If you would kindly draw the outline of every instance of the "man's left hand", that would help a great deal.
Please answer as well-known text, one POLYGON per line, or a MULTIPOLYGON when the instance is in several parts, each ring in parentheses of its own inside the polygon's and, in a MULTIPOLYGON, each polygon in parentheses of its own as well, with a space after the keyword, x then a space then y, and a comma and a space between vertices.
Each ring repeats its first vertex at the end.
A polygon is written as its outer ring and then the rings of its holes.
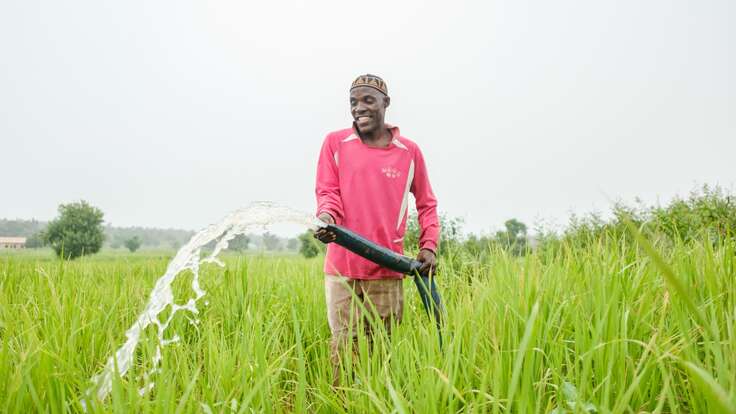
POLYGON ((426 249, 421 249, 417 257, 417 260, 422 263, 421 267, 419 269, 419 273, 422 275, 427 275, 434 274, 437 262, 435 253, 433 251, 426 249))

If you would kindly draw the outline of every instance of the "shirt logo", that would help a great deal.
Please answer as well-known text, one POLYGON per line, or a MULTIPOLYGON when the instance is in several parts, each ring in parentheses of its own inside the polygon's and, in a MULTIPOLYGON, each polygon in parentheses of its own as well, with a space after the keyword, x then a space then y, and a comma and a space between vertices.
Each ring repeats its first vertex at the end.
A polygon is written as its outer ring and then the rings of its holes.
POLYGON ((383 167, 381 170, 382 174, 389 178, 394 179, 400 176, 400 171, 393 167, 383 167))

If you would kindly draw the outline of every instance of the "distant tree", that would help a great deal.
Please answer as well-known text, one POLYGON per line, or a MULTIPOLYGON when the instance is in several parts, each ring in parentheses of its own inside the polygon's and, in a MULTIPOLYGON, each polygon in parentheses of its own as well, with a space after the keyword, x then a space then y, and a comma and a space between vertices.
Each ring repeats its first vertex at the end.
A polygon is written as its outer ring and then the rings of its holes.
MULTIPOLYGON (((438 253, 441 254, 450 247, 458 244, 462 235, 463 219, 456 217, 449 217, 445 214, 438 215, 440 227, 440 237, 438 249, 438 253)), ((418 216, 416 212, 411 212, 407 220, 407 226, 404 238, 404 249, 409 252, 418 250, 421 231, 418 220, 418 216)))
POLYGON ((272 251, 279 250, 280 246, 280 242, 279 238, 275 235, 268 232, 263 234, 263 244, 266 250, 272 251))
POLYGON ((472 255, 477 256, 488 253, 489 249, 490 249, 494 242, 491 238, 484 236, 477 236, 471 232, 462 244, 463 248, 472 255))
POLYGON ((38 221, 34 219, 30 220, 24 220, 16 219, 18 220, 0 219, 0 235, 7 236, 30 237, 34 234, 43 231, 47 223, 38 221))
POLYGON ((39 248, 44 246, 46 237, 43 231, 38 232, 34 233, 27 238, 26 243, 26 248, 39 248))
POLYGON ((141 245, 141 241, 139 237, 137 236, 132 237, 132 238, 125 240, 124 244, 127 249, 131 252, 134 252, 139 249, 141 245))
POLYGON ((527 227, 524 223, 517 220, 518 219, 512 218, 514 219, 507 220, 504 225, 505 225, 508 234, 514 239, 522 238, 527 235, 527 227))
POLYGON ((244 234, 239 234, 228 243, 228 250, 241 252, 247 250, 250 240, 248 236, 244 234))
POLYGON ((736 194, 717 186, 704 185, 695 189, 685 198, 677 196, 665 205, 648 206, 638 199, 632 204, 617 202, 612 206, 610 218, 605 218, 596 212, 582 216, 573 216, 563 233, 561 239, 582 246, 601 241, 611 241, 617 243, 631 237, 626 221, 630 221, 646 236, 655 239, 662 238, 677 241, 707 240, 712 243, 731 238, 736 238, 736 194))
POLYGON ((326 250, 326 246, 322 243, 314 238, 312 231, 308 230, 297 237, 300 243, 299 251, 304 257, 309 258, 315 257, 326 250))
POLYGON ((299 245, 300 244, 298 239, 296 238, 289 238, 287 242, 286 248, 291 251, 295 251, 298 249, 299 245))
POLYGON ((73 259, 84 255, 93 254, 99 251, 104 240, 103 212, 82 200, 78 202, 67 204, 61 204, 58 208, 59 216, 48 224, 46 232, 46 242, 51 246, 58 256, 67 259, 73 259))
POLYGON ((106 240, 110 247, 115 248, 123 247, 125 241, 135 236, 139 238, 141 242, 141 248, 148 247, 166 247, 180 245, 189 240, 193 232, 184 230, 172 229, 152 228, 136 226, 130 227, 115 227, 111 225, 107 225, 105 229, 106 240))
POLYGON ((122 240, 118 237, 114 237, 110 242, 110 247, 114 249, 117 249, 123 246, 124 242, 124 240, 122 240))
POLYGON ((527 226, 523 223, 514 218, 505 222, 505 231, 500 231, 496 233, 495 240, 505 249, 506 249, 515 255, 522 255, 526 252, 527 246, 527 226))

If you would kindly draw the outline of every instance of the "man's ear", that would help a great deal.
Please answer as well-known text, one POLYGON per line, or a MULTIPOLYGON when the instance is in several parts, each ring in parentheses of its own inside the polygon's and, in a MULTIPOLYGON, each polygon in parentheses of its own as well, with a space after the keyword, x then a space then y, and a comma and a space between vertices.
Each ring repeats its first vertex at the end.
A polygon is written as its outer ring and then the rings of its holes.
POLYGON ((390 98, 389 96, 385 96, 383 100, 384 100, 384 108, 387 108, 390 104, 390 98))

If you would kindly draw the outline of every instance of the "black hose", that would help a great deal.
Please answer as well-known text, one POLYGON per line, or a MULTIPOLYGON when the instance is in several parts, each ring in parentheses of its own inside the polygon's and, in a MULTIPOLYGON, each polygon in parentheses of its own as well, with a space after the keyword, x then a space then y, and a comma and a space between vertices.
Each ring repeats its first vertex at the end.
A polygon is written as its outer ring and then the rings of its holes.
POLYGON ((385 247, 381 246, 346 228, 335 224, 326 225, 326 230, 335 234, 336 238, 334 242, 356 254, 379 265, 395 271, 414 276, 414 281, 417 286, 423 306, 429 316, 430 312, 434 317, 439 335, 440 347, 442 347, 442 337, 438 330, 442 324, 444 309, 439 291, 433 276, 418 274, 422 263, 415 259, 397 253, 385 247))
POLYGON ((325 228, 336 235, 335 243, 375 263, 392 270, 406 274, 413 274, 419 270, 421 263, 417 260, 407 256, 401 255, 385 247, 379 245, 344 227, 334 224, 330 224, 325 228))

